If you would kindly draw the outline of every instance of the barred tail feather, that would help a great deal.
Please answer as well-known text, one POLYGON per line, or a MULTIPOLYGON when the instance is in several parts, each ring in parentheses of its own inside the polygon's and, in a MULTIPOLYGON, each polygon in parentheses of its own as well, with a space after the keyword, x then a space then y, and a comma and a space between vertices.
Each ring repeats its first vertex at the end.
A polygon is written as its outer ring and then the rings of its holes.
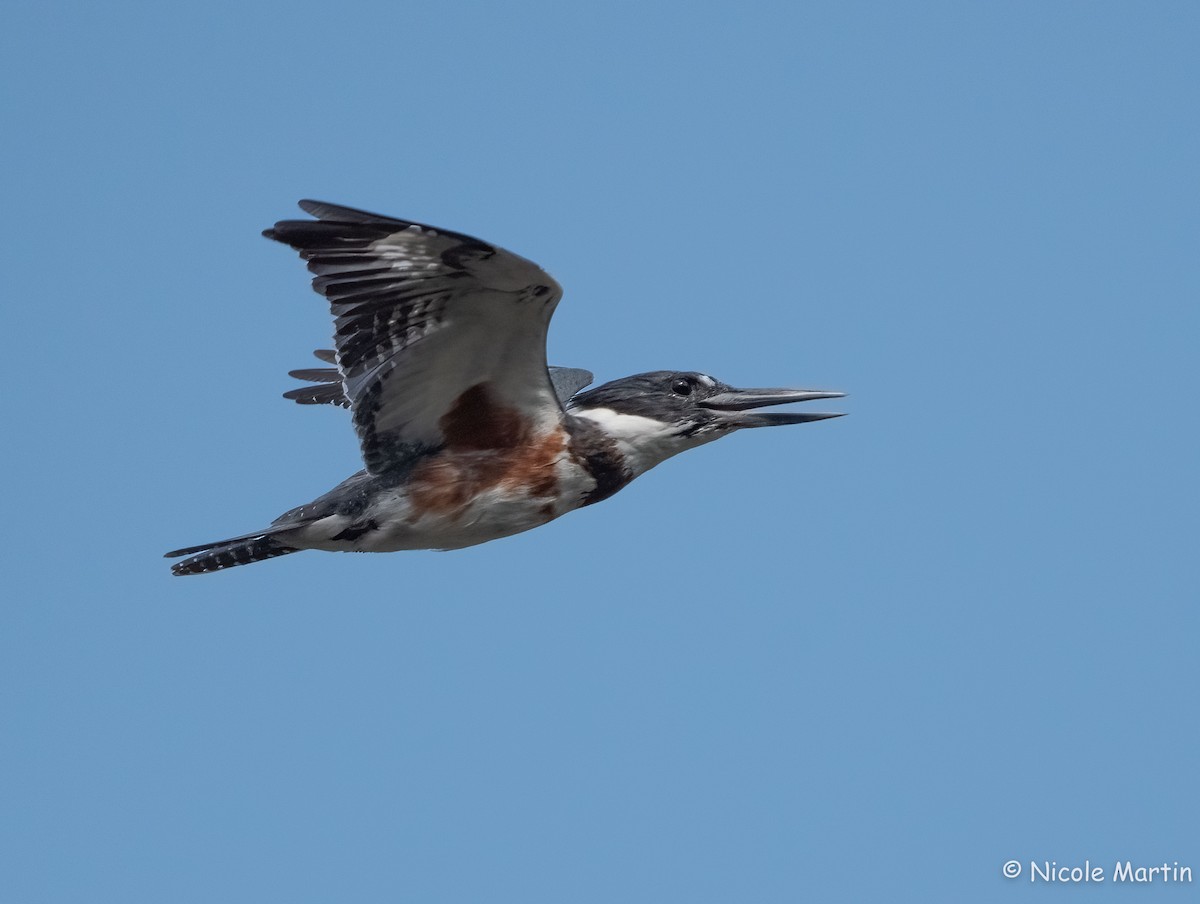
POLYGON ((199 552, 171 566, 172 573, 177 576, 203 574, 236 566, 248 564, 300 551, 298 547, 287 546, 270 535, 259 535, 210 545, 206 547, 194 547, 165 554, 169 557, 199 552))

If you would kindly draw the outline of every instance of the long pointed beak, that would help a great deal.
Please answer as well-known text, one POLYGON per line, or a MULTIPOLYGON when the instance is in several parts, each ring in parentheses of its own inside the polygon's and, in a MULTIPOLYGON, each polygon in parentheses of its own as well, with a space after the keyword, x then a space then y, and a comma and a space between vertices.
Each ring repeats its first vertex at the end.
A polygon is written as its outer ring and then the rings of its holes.
POLYGON ((701 406, 726 414, 722 419, 731 426, 738 428, 772 426, 812 422, 842 416, 843 413, 804 412, 767 413, 751 412, 750 409, 800 402, 844 397, 846 393, 811 390, 772 388, 768 389, 731 389, 699 402, 701 406))

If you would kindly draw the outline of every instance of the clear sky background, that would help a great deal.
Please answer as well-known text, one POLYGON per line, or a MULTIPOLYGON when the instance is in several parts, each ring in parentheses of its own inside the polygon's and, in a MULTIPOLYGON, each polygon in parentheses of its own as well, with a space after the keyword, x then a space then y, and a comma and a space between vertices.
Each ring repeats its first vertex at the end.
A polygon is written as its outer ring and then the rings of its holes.
MULTIPOLYGON (((15 902, 568 902, 1019 901, 1071 895, 1000 877, 1006 859, 1190 864, 1200 881, 1198 463, 1200 9, 1194 3, 301 3, 10 3, 0 39, 6 342, 0 763, 0 900, 15 902), (552 362, 593 369, 600 380, 657 368, 701 369, 736 385, 806 385, 850 391, 840 421, 742 434, 671 461, 609 501, 536 531, 462 552, 360 556, 307 553, 199 579, 171 578, 163 551, 253 529, 359 468, 346 412, 300 408, 278 398, 332 330, 296 256, 258 235, 303 197, 326 199, 473 233, 541 262, 567 289, 550 335, 552 362)), ((1107 883, 1087 889, 1088 900, 1146 900, 1147 890, 1107 883)), ((1160 901, 1194 896, 1196 885, 1155 892, 1160 901)))

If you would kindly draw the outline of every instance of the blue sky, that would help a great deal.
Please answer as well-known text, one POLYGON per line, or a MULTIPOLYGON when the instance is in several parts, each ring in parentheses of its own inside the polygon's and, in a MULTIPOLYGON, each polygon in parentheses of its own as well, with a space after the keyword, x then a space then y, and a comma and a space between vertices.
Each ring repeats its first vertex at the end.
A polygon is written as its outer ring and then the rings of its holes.
MULTIPOLYGON (((1198 233, 1197 8, 1190 3, 458 4, 117 4, 12 4, 1 37, 8 410, 0 755, 0 899, 25 902, 438 902, 1017 901, 1039 892, 999 873, 1005 861, 1200 863, 1197 702, 1198 233), (257 235, 303 197, 324 198, 472 233, 539 261, 567 290, 551 331, 551 360, 611 378, 654 368, 699 369, 739 385, 809 385, 850 391, 840 421, 740 435, 671 461, 607 502, 527 534, 457 553, 298 555, 201 579, 170 578, 162 551, 255 528, 357 470, 357 447, 343 411, 302 409, 277 398, 331 327, 295 256, 257 235)), ((1136 901, 1145 891, 1107 882, 1087 895, 1136 901)))

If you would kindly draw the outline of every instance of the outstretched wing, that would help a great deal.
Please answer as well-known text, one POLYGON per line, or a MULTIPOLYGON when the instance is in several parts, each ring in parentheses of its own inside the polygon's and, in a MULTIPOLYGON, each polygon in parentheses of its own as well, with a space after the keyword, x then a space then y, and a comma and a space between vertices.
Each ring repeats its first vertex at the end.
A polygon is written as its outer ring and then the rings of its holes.
MULTIPOLYGON (((324 368, 308 368, 289 371, 290 377, 318 385, 300 387, 283 393, 283 397, 293 400, 300 404, 331 404, 348 408, 350 404, 342 389, 341 374, 336 367, 324 368)), ((553 388, 560 403, 565 406, 572 396, 590 384, 594 379, 594 374, 584 369, 560 367, 551 365, 548 369, 553 388)), ((336 364, 336 353, 330 349, 318 349, 313 352, 314 356, 327 363, 336 364)))
MULTIPOLYGON (((263 234, 297 249, 315 276, 312 287, 329 300, 335 320, 336 363, 341 391, 350 406, 367 470, 378 475, 404 467, 422 452, 444 446, 485 449, 514 445, 561 424, 563 412, 547 369, 545 343, 550 318, 562 294, 559 285, 534 263, 469 236, 330 204, 302 200, 301 208, 318 219, 281 221, 263 234)), ((322 375, 315 390, 333 402, 335 385, 320 368, 307 373, 322 375)))

